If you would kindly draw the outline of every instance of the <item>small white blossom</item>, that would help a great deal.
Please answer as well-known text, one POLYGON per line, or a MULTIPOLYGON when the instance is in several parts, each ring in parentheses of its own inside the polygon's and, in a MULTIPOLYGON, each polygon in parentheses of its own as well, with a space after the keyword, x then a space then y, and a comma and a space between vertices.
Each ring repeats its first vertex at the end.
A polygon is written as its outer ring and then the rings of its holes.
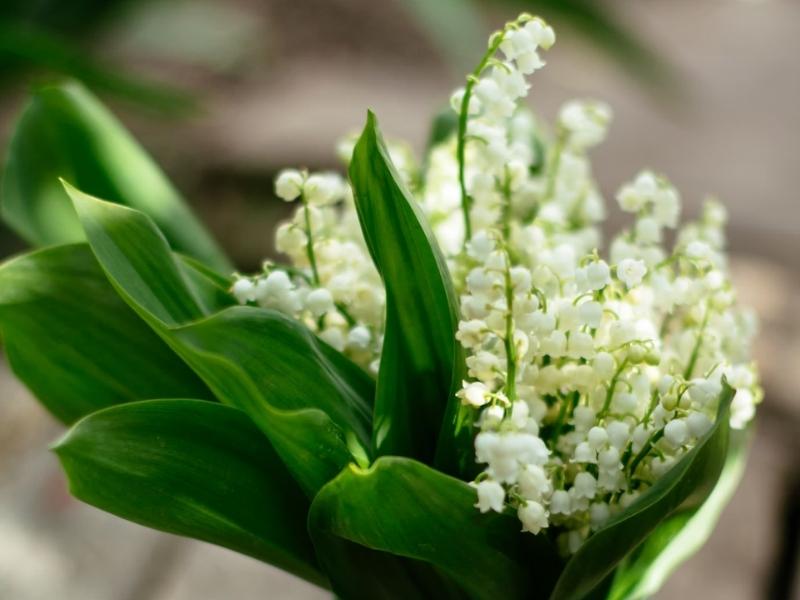
POLYGON ((634 287, 640 283, 647 271, 645 264, 642 260, 628 259, 623 259, 617 266, 617 277, 629 288, 634 287))
POLYGON ((304 181, 304 177, 298 170, 292 169, 286 169, 279 173, 275 181, 275 192, 278 197, 285 201, 292 201, 299 197, 302 192, 304 181))
POLYGON ((476 507, 483 513, 491 511, 502 512, 505 496, 505 491, 499 483, 490 480, 486 480, 472 485, 477 489, 478 501, 476 507))
POLYGON ((526 501, 518 510, 518 516, 522 524, 522 530, 533 534, 537 534, 543 529, 548 527, 548 516, 543 506, 539 503, 535 501, 526 501))
POLYGON ((334 304, 332 295, 326 288, 317 288, 309 293, 306 297, 306 306, 313 316, 317 317, 321 316, 333 308, 334 304))

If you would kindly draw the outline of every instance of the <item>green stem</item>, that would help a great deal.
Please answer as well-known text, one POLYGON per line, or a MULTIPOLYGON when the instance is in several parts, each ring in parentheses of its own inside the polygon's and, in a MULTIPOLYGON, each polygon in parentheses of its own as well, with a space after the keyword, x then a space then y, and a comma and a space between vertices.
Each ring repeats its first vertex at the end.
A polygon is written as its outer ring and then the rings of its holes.
POLYGON ((617 370, 614 374, 608 388, 603 406, 598 416, 598 419, 605 417, 609 410, 615 388, 619 377, 627 364, 628 360, 626 357, 621 363, 617 370))
POLYGON ((486 53, 479 64, 468 77, 460 108, 457 137, 457 154, 459 183, 461 194, 461 203, 465 229, 464 246, 471 238, 472 230, 469 211, 471 202, 471 198, 467 191, 465 177, 465 156, 467 125, 469 116, 469 105, 475 84, 490 60, 497 51, 505 36, 505 29, 495 35, 486 53))
POLYGON ((580 393, 576 391, 572 393, 570 398, 563 398, 559 414, 553 428, 553 432, 550 437, 554 442, 554 446, 559 437, 564 424, 569 416, 573 413, 575 408, 579 402, 580 398, 580 393))
POLYGON ((311 225, 310 210, 304 194, 301 194, 301 200, 303 204, 305 226, 307 239, 306 246, 306 252, 312 271, 313 283, 316 287, 320 285, 320 280, 313 245, 313 237, 311 225))
POLYGON ((510 402, 514 402, 516 398, 516 351, 513 338, 514 331, 513 308, 513 287, 510 272, 510 256, 506 250, 505 257, 506 262, 505 275, 506 301, 507 305, 506 324, 506 333, 504 342, 505 346, 507 361, 506 390, 506 395, 510 402))
POLYGON ((699 352, 701 347, 703 334, 708 324, 710 313, 710 307, 708 303, 706 305, 704 318, 700 328, 697 334, 697 339, 692 351, 690 358, 683 375, 684 380, 690 380, 699 356, 699 352))
POLYGON ((511 187, 510 174, 507 165, 504 169, 504 180, 501 189, 504 203, 502 209, 502 235, 508 247, 508 243, 511 235, 511 208, 511 187))
POLYGON ((641 462, 647 455, 653 447, 664 435, 664 428, 661 428, 651 436, 631 463, 630 471, 629 472, 632 477, 635 472, 641 462))
POLYGON ((552 150, 551 164, 548 170, 545 193, 541 203, 544 203, 552 199, 555 192, 555 186, 558 173, 560 169, 561 156, 563 152, 565 141, 565 133, 559 132, 552 150))

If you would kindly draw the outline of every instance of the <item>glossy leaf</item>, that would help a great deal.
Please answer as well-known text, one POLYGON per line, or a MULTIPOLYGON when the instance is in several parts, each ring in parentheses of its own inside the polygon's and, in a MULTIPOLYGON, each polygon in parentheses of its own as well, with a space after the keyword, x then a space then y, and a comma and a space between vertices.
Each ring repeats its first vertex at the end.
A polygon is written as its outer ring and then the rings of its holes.
POLYGON ((90 93, 76 82, 39 88, 20 118, 8 149, 2 189, 2 213, 11 227, 32 244, 41 245, 75 242, 83 239, 82 228, 58 178, 62 178, 90 193, 138 209, 152 217, 165 234, 174 249, 195 257, 223 271, 228 271, 232 268, 211 237, 185 204, 176 190, 153 161, 124 128, 90 93))
POLYGON ((152 400, 109 408, 90 415, 76 424, 54 448, 68 476, 71 492, 81 500, 126 519, 157 529, 214 543, 273 564, 323 586, 326 578, 319 572, 305 525, 308 502, 268 442, 242 411, 222 405, 192 400, 152 400))
POLYGON ((557 555, 545 536, 522 535, 516 516, 493 513, 483 515, 475 508, 476 494, 467 484, 413 460, 399 457, 381 457, 367 471, 352 465, 323 488, 313 502, 309 516, 309 528, 323 566, 329 561, 339 568, 328 568, 335 591, 347 598, 351 590, 363 590, 352 597, 392 597, 379 573, 374 575, 368 570, 340 573, 343 561, 330 551, 330 537, 334 536, 368 548, 428 563, 462 586, 471 598, 527 598, 544 597, 552 586, 559 566, 557 555))
POLYGON ((16 375, 28 386, 50 412, 60 420, 69 423, 91 412, 114 404, 151 397, 184 397, 213 398, 208 388, 124 302, 109 283, 88 246, 83 243, 43 249, 12 259, 0 266, 0 328, 9 362, 16 375))
POLYGON ((373 259, 386 287, 386 328, 376 396, 373 441, 377 453, 408 455, 427 462, 432 460, 448 400, 453 397, 454 366, 463 364, 462 352, 454 337, 457 324, 457 301, 446 265, 424 216, 406 188, 392 163, 373 115, 370 111, 365 128, 355 148, 349 171, 362 230, 373 259))
POLYGON ((749 436, 746 431, 732 431, 729 451, 722 473, 713 491, 706 501, 698 508, 684 511, 670 518, 658 527, 634 554, 625 561, 616 574, 613 586, 608 596, 608 600, 637 600, 651 597, 656 594, 666 580, 679 565, 700 549, 712 533, 721 513, 733 494, 744 472, 749 436))
POLYGON ((179 262, 174 259, 163 236, 147 216, 132 209, 96 199, 68 187, 94 252, 118 292, 206 382, 220 400, 243 410, 262 429, 305 491, 311 496, 352 460, 366 462, 373 382, 362 370, 318 339, 297 322, 274 311, 252 307, 232 307, 206 319, 200 296, 192 287, 179 262))
POLYGON ((173 330, 172 335, 181 353, 222 400, 243 410, 264 430, 288 465, 295 468, 302 486, 312 495, 352 460, 366 461, 371 419, 369 399, 374 392, 374 384, 367 375, 343 356, 326 345, 301 324, 274 311, 243 306, 228 309, 207 319, 173 330))
POLYGON ((594 588, 602 583, 625 557, 647 539, 650 534, 670 516, 679 511, 691 510, 700 506, 712 492, 723 468, 727 456, 729 437, 729 408, 734 392, 726 384, 720 397, 718 413, 713 427, 675 466, 637 499, 633 504, 613 518, 601 529, 594 533, 569 561, 560 577, 551 600, 575 600, 586 597, 594 588))

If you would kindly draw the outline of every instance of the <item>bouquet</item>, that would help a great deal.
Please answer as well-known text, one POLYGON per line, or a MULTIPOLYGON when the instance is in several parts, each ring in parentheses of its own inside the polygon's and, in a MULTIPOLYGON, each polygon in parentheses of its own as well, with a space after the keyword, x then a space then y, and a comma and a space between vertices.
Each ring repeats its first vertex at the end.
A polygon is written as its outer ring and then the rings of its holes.
POLYGON ((709 199, 697 220, 680 225, 680 195, 664 176, 645 169, 615 196, 631 225, 602 244, 605 203, 592 176, 589 151, 603 140, 612 113, 602 102, 584 100, 565 103, 552 128, 521 104, 556 35, 543 19, 524 14, 492 35, 483 59, 451 98, 452 109, 439 117, 421 163, 402 141, 384 140, 372 112, 361 135, 346 138, 338 149, 349 174, 286 169, 275 180, 275 195, 296 205, 294 217, 276 228, 276 245, 283 262, 266 261, 257 274, 237 274, 152 161, 98 102, 74 83, 42 88, 24 113, 11 144, 4 177, 3 212, 8 223, 39 248, 0 266, 0 327, 10 365, 50 412, 71 428, 54 446, 76 498, 149 527, 215 543, 268 562, 346 598, 638 598, 652 594, 675 567, 703 543, 742 472, 747 430, 762 395, 749 347, 756 327, 752 314, 738 306, 726 266, 723 205, 709 199))

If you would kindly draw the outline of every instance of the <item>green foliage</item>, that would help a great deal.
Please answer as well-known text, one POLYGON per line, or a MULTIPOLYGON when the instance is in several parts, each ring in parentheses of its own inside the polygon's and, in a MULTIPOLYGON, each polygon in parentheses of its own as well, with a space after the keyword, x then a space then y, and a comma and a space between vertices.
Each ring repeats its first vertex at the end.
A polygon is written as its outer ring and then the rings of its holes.
POLYGON ((354 151, 349 170, 361 226, 371 254, 384 282, 387 294, 385 335, 375 403, 374 446, 378 455, 396 454, 429 460, 433 457, 445 410, 450 400, 454 403, 453 384, 461 383, 457 365, 463 364, 463 354, 455 339, 458 316, 457 301, 445 262, 422 213, 393 166, 372 112, 354 151))
POLYGON ((300 324, 274 311, 252 307, 231 307, 205 319, 202 304, 169 249, 168 244, 150 218, 134 209, 98 200, 68 186, 88 240, 113 285, 134 310, 197 372, 220 400, 244 410, 265 433, 305 491, 311 495, 352 460, 366 462, 373 384, 366 374, 316 338, 300 324))
MULTIPOLYGON (((735 437, 729 451, 729 408, 733 391, 725 385, 714 427, 664 476, 590 538, 571 559, 563 563, 547 534, 522 534, 516 515, 478 512, 474 490, 465 481, 473 446, 470 416, 455 399, 452 385, 460 383, 465 363, 455 339, 457 301, 444 260, 417 205, 392 164, 372 113, 355 150, 350 171, 361 228, 387 291, 387 324, 378 382, 300 323, 270 309, 235 305, 224 260, 198 231, 196 222, 182 220, 186 208, 177 200, 153 201, 147 186, 170 185, 120 129, 126 150, 114 158, 117 141, 88 152, 84 133, 108 129, 108 117, 101 109, 82 111, 80 120, 39 120, 37 108, 18 129, 5 179, 4 212, 36 242, 88 241, 38 250, 0 265, 0 326, 11 365, 51 412, 67 423, 80 419, 56 447, 75 496, 114 514, 151 527, 215 543, 274 564, 347 598, 637 598, 653 593, 668 572, 704 541, 740 474, 744 443, 735 437), (58 189, 57 175, 112 195, 107 203, 69 185, 58 189)), ((74 110, 86 106, 84 93, 69 87, 52 92, 74 110)))
POLYGON ((746 462, 746 453, 749 443, 749 432, 731 431, 730 446, 721 475, 712 493, 701 506, 683 510, 662 522, 643 544, 627 557, 616 573, 613 584, 608 596, 609 600, 636 600, 650 597, 657 592, 668 576, 684 561, 697 551, 710 536, 724 508, 741 480, 746 462))
POLYGON ((121 299, 109 283, 88 247, 84 243, 43 249, 11 260, 0 266, 0 329, 8 358, 15 373, 28 386, 47 409, 66 424, 92 412, 114 404, 146 398, 191 396, 211 399, 211 394, 203 383, 121 299))
POLYGON ((71 492, 85 502, 146 526, 215 543, 274 564, 318 584, 324 584, 305 526, 308 502, 262 434, 242 412, 219 404, 180 399, 143 401, 101 410, 78 422, 54 448, 68 476, 71 492))
MULTIPOLYGON (((475 495, 467 484, 410 459, 395 457, 381 457, 367 470, 351 466, 322 489, 312 504, 309 522, 315 544, 325 546, 324 535, 332 534, 370 548, 430 563, 465 588, 471 598, 524 598, 545 597, 559 566, 557 555, 544 536, 537 537, 520 535, 518 519, 509 515, 480 513, 473 507, 475 495)), ((354 585, 385 586, 385 582, 372 580, 369 573, 356 578, 345 572, 343 579, 356 579, 354 585)))
POLYGON ((195 218, 171 183, 148 155, 124 128, 86 89, 74 82, 39 88, 18 121, 8 151, 2 185, 2 212, 4 220, 32 245, 46 245, 75 242, 83 239, 82 229, 58 178, 63 178, 86 192, 141 210, 150 215, 176 250, 194 257, 219 270, 230 271, 230 265, 200 222, 195 218))

